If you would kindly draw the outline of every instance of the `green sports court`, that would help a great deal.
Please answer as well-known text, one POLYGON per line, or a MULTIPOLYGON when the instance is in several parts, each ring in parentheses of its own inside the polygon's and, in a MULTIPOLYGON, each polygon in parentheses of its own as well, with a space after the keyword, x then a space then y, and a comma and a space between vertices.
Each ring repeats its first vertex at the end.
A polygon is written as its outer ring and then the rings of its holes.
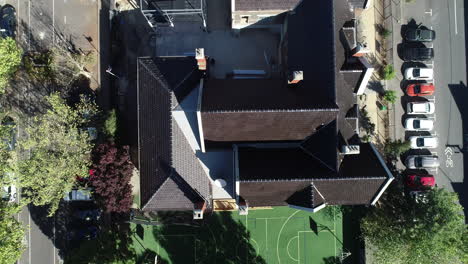
POLYGON ((183 264, 256 263, 281 264, 292 263, 305 263, 309 264, 322 263, 333 263, 342 255, 342 215, 336 210, 323 210, 316 213, 307 212, 286 207, 277 207, 272 209, 250 210, 248 216, 240 216, 237 211, 229 212, 217 212, 205 216, 203 221, 190 224, 155 224, 150 222, 137 224, 133 223, 131 227, 133 231, 133 244, 140 258, 150 258, 150 252, 156 253, 160 258, 161 263, 183 264))

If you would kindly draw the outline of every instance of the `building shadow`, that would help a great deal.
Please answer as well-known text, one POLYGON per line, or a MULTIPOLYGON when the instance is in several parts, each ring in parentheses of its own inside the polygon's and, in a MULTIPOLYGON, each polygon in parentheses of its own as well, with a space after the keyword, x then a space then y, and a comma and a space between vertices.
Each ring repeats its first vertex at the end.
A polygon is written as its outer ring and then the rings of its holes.
MULTIPOLYGON (((462 122, 463 140, 463 149, 466 149, 468 142, 466 142, 466 136, 468 133, 468 106, 466 102, 468 101, 468 87, 462 82, 456 84, 449 84, 449 90, 461 115, 462 122)), ((463 182, 454 183, 454 182, 451 183, 454 190, 459 196, 460 202, 464 209, 465 219, 465 223, 467 223, 468 210, 467 197, 468 188, 466 179, 466 175, 468 175, 468 155, 463 154, 463 176, 464 174, 463 182)))
POLYGON ((266 262, 258 253, 259 248, 257 244, 252 244, 250 234, 244 225, 240 222, 233 219, 231 212, 222 212, 210 215, 206 215, 204 220, 199 225, 183 224, 166 224, 154 229, 154 237, 162 249, 167 252, 169 261, 174 264, 184 264, 193 262, 202 263, 212 263, 241 264, 246 263, 266 264, 266 262), (196 242, 192 240, 181 239, 181 234, 194 237, 196 242), (196 251, 194 252, 194 245, 196 251))

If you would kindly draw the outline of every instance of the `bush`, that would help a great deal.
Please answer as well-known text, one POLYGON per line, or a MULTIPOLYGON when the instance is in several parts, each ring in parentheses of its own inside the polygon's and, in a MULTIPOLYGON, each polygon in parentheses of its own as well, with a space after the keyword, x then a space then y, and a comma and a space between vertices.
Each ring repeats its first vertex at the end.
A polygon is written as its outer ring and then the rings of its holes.
POLYGON ((382 68, 382 72, 381 74, 383 79, 386 80, 390 80, 394 78, 396 74, 396 73, 393 66, 389 64, 382 68))
POLYGON ((26 71, 31 77, 40 81, 53 81, 54 77, 52 68, 53 60, 52 56, 50 51, 46 51, 44 52, 37 52, 31 53, 25 56, 23 60, 25 69, 26 71))
POLYGON ((396 102, 397 98, 396 92, 392 90, 391 90, 384 92, 383 99, 387 102, 393 104, 396 102))
POLYGON ((117 117, 116 110, 114 109, 110 111, 104 123, 104 131, 105 135, 109 138, 115 139, 117 131, 117 117))
POLYGON ((132 187, 130 183, 134 167, 130 160, 129 150, 129 146, 119 147, 112 143, 106 143, 98 146, 93 153, 94 159, 94 164, 90 174, 90 184, 94 189, 96 195, 99 201, 104 207, 106 212, 110 213, 114 212, 119 213, 124 213, 129 211, 132 204, 132 187))
POLYGON ((410 142, 408 141, 397 140, 395 141, 388 141, 385 146, 384 149, 385 153, 388 155, 396 157, 410 149, 410 142))

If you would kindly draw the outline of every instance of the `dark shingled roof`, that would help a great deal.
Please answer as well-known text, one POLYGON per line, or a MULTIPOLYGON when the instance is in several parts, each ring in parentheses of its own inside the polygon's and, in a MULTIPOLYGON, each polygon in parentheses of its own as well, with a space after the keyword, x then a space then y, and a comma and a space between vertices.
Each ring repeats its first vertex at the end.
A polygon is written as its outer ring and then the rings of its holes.
POLYGON ((203 132, 205 141, 235 142, 242 141, 272 141, 295 140, 302 140, 313 133, 319 127, 327 124, 336 118, 338 109, 326 109, 324 110, 292 111, 261 111, 257 112, 253 111, 211 112, 201 112, 203 132))
POLYGON ((235 0, 235 11, 249 11, 272 10, 285 10, 285 11, 293 9, 296 5, 303 0, 235 0))
POLYGON ((197 68, 196 60, 192 57, 159 57, 154 59, 148 58, 138 58, 138 106, 139 156, 141 200, 143 209, 164 209, 183 210, 192 205, 188 201, 203 199, 209 199, 211 195, 209 179, 172 115, 172 111, 199 81, 201 76, 197 68), (169 204, 162 203, 158 200, 171 200, 169 204), (179 74, 178 78, 175 73, 179 74))
POLYGON ((238 151, 238 156, 239 176, 240 180, 262 180, 266 179, 273 180, 304 179, 309 179, 323 177, 328 177, 334 174, 331 170, 322 163, 307 153, 297 146, 288 148, 280 147, 243 147, 239 146, 238 151))
POLYGON ((304 180, 302 181, 262 181, 240 182, 239 187, 240 196, 248 202, 250 206, 284 206, 288 205, 287 200, 297 192, 297 190, 302 190, 310 185, 310 180, 304 180))
MULTIPOLYGON (((387 179, 386 175, 378 178, 356 179, 319 179, 312 181, 317 190, 324 197, 327 204, 334 205, 347 205, 366 204, 370 204, 387 179)), ((314 193, 314 199, 313 203, 314 207, 323 203, 321 196, 314 193)))
POLYGON ((337 171, 337 162, 338 152, 337 148, 338 144, 337 139, 337 124, 336 120, 324 126, 303 141, 300 146, 303 150, 326 166, 329 170, 337 171))

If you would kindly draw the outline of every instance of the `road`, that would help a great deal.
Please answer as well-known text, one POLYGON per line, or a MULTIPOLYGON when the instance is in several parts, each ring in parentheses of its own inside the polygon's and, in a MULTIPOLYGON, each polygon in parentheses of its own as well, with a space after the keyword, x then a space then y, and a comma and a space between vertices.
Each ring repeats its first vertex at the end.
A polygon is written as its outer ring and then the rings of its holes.
MULTIPOLYGON (((467 74, 466 67, 466 54, 464 10, 464 0, 419 0, 412 3, 401 2, 401 21, 394 20, 394 33, 393 46, 397 47, 401 42, 402 37, 399 33, 401 26, 414 19, 417 24, 421 23, 425 26, 436 31, 436 40, 431 44, 425 44, 429 46, 433 45, 435 55, 432 65, 435 73, 434 82, 436 89, 434 96, 428 99, 434 100, 436 106, 435 121, 435 128, 432 133, 439 137, 439 147, 430 151, 439 156, 440 166, 438 170, 428 172, 435 175, 437 185, 460 194, 462 204, 467 209, 466 194, 468 190, 464 187, 464 171, 467 166, 462 150, 466 143, 463 138, 468 129, 468 119, 463 122, 468 116, 468 112, 463 105, 468 101, 468 89, 466 85, 467 74)), ((396 119, 403 115, 402 122, 397 122, 396 134, 397 138, 409 137, 410 133, 404 131, 402 124, 405 117, 404 113, 406 101, 415 99, 406 97, 402 99, 401 104, 396 106, 396 119)), ((396 69, 401 69, 399 77, 407 65, 394 55, 396 69)))
MULTIPOLYGON (((91 87, 97 88, 100 82, 99 65, 99 21, 100 1, 96 0, 0 0, 0 5, 9 4, 16 8, 18 24, 17 39, 24 50, 40 50, 49 49, 64 42, 71 43, 78 49, 85 51, 91 50, 95 51, 97 62, 91 70, 94 74, 91 87)), ((59 220, 53 217, 47 219, 45 210, 35 207, 26 207, 16 216, 27 227, 26 238, 27 248, 18 263, 23 264, 49 264, 62 263, 58 250, 55 245, 55 223, 59 220)), ((35 87, 24 87, 25 94, 35 87)))

